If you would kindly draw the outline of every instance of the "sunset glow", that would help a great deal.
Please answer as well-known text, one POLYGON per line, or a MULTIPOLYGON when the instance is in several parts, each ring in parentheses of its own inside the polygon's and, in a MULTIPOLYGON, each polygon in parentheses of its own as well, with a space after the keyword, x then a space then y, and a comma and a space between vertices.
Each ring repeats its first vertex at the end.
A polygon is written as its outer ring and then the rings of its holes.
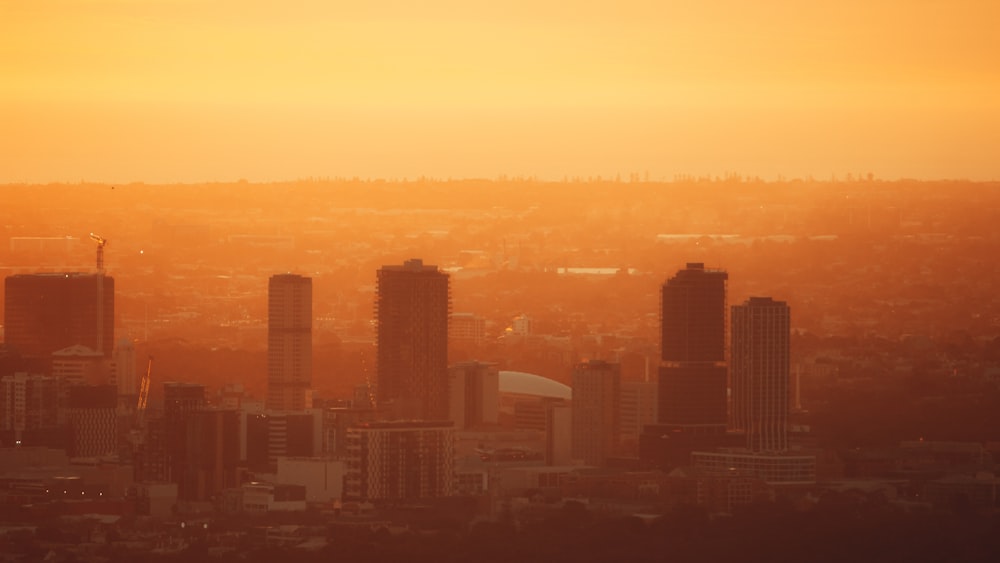
POLYGON ((451 0, 294 3, 174 0, 0 2, 0 182, 97 181, 194 182, 243 178, 264 181, 312 177, 495 177, 502 174, 547 178, 646 173, 654 178, 734 172, 767 178, 872 173, 881 177, 996 179, 1000 134, 1000 74, 997 70, 999 5, 989 0, 828 2, 815 6, 785 0, 686 2, 631 0, 615 2, 518 1, 501 3, 451 0))

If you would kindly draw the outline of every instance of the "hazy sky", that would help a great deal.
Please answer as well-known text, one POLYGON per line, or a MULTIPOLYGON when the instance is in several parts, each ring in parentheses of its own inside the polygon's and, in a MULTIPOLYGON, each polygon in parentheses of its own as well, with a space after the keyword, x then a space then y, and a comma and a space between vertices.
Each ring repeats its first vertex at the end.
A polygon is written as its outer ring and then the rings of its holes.
POLYGON ((995 0, 706 0, 698 1, 414 0, 316 1, 208 0, 0 0, 0 182, 278 180, 315 176, 410 177, 582 176, 648 173, 653 178, 734 172, 765 177, 872 173, 884 177, 1000 179, 1000 3, 995 0))

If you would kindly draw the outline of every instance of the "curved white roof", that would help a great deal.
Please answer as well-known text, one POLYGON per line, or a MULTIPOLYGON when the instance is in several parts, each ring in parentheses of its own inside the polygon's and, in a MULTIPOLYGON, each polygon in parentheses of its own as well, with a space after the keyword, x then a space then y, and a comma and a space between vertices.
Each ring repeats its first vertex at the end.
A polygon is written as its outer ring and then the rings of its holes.
POLYGON ((499 389, 501 393, 510 393, 559 398, 570 400, 573 395, 570 387, 557 381, 537 375, 523 372, 511 371, 499 371, 499 389))

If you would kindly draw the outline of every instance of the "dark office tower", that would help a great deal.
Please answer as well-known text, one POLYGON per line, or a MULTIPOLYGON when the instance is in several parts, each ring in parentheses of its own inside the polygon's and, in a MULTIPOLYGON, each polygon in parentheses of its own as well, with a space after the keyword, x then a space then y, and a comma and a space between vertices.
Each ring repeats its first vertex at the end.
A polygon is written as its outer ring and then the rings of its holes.
POLYGON ((698 433, 724 433, 727 425, 726 399, 727 389, 726 348, 726 290, 728 274, 721 270, 707 270, 702 263, 689 263, 686 268, 667 280, 662 287, 661 306, 661 365, 659 370, 658 415, 660 423, 687 427, 698 433))
POLYGON ((5 280, 5 342, 16 349, 22 357, 48 360, 53 352, 75 345, 84 345, 110 358, 114 343, 114 278, 100 274, 77 273, 46 273, 8 276, 5 280))
POLYGON ((190 501, 209 501, 225 489, 239 486, 239 477, 238 468, 240 455, 239 432, 239 419, 237 411, 205 409, 188 412, 183 420, 182 435, 178 442, 182 444, 183 454, 180 461, 177 465, 178 473, 174 481, 178 484, 178 499, 190 501))
POLYGON ((575 366, 572 375, 572 435, 571 446, 573 458, 581 459, 587 465, 603 466, 608 458, 616 453, 619 441, 620 393, 620 365, 597 360, 592 360, 575 366))
POLYGON ((679 271, 664 283, 661 289, 661 359, 665 362, 725 362, 726 316, 726 292, 728 275, 725 271, 705 269, 703 263, 688 263, 685 269, 679 271))
POLYGON ((732 428, 747 433, 747 447, 754 451, 779 452, 787 450, 787 427, 789 403, 790 359, 790 310, 785 302, 775 301, 768 297, 752 297, 743 304, 732 307, 732 329, 730 366, 732 379, 732 428))
MULTIPOLYGON (((163 388, 164 393, 163 414, 161 418, 149 420, 149 430, 143 458, 142 479, 174 482, 178 482, 182 475, 187 460, 186 455, 187 447, 186 428, 187 420, 190 414, 202 410, 205 406, 205 386, 191 383, 165 382, 163 388)), ((233 436, 234 441, 239 440, 233 436)))
POLYGON ((291 274, 281 274, 270 277, 268 289, 268 376, 267 409, 272 410, 304 410, 311 407, 312 361, 312 278, 291 274))
POLYGON ((424 265, 420 259, 407 260, 402 266, 383 266, 377 273, 376 319, 377 327, 377 407, 390 418, 443 421, 449 417, 447 347, 450 300, 449 293, 449 277, 435 266, 424 265))

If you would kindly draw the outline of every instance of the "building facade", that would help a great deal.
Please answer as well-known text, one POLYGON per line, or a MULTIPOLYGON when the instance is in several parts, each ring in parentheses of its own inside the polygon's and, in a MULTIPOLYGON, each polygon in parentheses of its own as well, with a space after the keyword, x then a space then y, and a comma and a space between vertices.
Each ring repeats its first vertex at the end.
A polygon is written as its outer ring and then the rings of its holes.
POLYGON ((447 358, 449 310, 450 306, 449 276, 435 266, 425 265, 420 259, 407 260, 402 266, 383 266, 377 273, 376 319, 377 331, 377 406, 386 418, 418 420, 447 420, 449 415, 448 394, 448 363, 447 358))
POLYGON ((661 288, 661 363, 659 371, 658 412, 659 423, 681 426, 713 427, 716 432, 725 432, 727 421, 726 321, 727 315, 726 295, 728 275, 725 271, 706 269, 702 263, 688 263, 685 268, 666 281, 661 288))
POLYGON ((449 420, 453 421, 457 429, 466 429, 484 425, 495 425, 498 421, 499 397, 499 371, 495 364, 476 362, 463 362, 449 366, 449 420))
POLYGON ((617 453, 619 444, 621 383, 619 365, 598 360, 592 360, 575 366, 572 375, 572 456, 589 465, 603 466, 608 458, 617 453))
POLYGON ((416 421, 362 423, 348 431, 347 442, 348 454, 344 498, 367 501, 409 501, 450 496, 454 490, 454 430, 450 422, 416 421))
POLYGON ((788 428, 790 373, 790 310, 786 303, 766 297, 752 297, 744 303, 732 307, 731 346, 732 428, 746 433, 748 449, 757 452, 782 452, 788 449, 788 428))
POLYGON ((267 408, 271 410, 303 410, 311 407, 312 365, 312 282, 311 278, 293 274, 280 274, 270 277, 268 288, 268 371, 267 408))
POLYGON ((75 345, 84 345, 110 358, 114 344, 114 278, 102 274, 82 273, 41 273, 8 276, 5 280, 4 336, 6 344, 13 346, 23 357, 48 359, 53 352, 75 345))

